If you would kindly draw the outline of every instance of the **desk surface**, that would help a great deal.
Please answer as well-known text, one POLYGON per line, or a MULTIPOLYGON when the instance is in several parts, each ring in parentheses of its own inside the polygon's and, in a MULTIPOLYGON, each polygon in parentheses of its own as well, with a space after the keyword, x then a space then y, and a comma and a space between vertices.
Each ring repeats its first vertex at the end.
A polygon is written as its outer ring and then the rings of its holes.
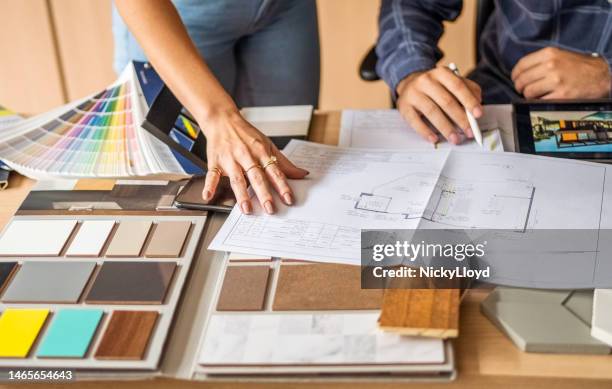
MULTIPOLYGON (((447 388, 451 387, 472 388, 505 387, 564 388, 581 387, 598 388, 612 388, 612 356, 534 354, 524 353, 520 351, 479 312, 479 304, 486 296, 487 290, 469 291, 462 304, 460 323, 460 336, 455 342, 458 370, 458 379, 450 384, 422 384, 416 383, 410 387, 447 388)), ((329 388, 328 387, 353 389, 356 384, 262 384, 189 382, 160 379, 155 381, 139 382, 105 382, 79 383, 80 388, 112 388, 135 389, 172 387, 177 388, 241 388, 247 387, 266 388, 306 387, 329 388)), ((32 180, 18 176, 12 178, 10 188, 0 193, 0 228, 5 225, 34 184, 32 180)), ((340 112, 316 113, 310 135, 310 140, 328 144, 337 144, 340 121, 340 112)), ((92 180, 83 180, 77 185, 83 189, 96 189, 101 186, 108 187, 108 181, 92 180)), ((358 384, 359 387, 405 387, 405 384, 358 384)), ((59 385, 48 385, 56 389, 59 385)))

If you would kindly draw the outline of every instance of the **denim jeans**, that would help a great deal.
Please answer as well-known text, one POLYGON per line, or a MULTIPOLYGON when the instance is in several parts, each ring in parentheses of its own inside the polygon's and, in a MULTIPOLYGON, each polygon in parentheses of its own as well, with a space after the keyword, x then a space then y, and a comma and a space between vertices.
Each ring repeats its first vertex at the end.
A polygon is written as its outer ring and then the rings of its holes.
MULTIPOLYGON (((320 58, 317 16, 315 0, 173 0, 175 5, 191 37, 200 53, 226 90, 234 99, 239 107, 250 106, 309 104, 316 106, 318 102, 320 71, 320 58)), ((117 11, 113 8, 113 32, 115 43, 114 69, 119 73, 130 60, 147 60, 143 51, 129 31, 117 11)))

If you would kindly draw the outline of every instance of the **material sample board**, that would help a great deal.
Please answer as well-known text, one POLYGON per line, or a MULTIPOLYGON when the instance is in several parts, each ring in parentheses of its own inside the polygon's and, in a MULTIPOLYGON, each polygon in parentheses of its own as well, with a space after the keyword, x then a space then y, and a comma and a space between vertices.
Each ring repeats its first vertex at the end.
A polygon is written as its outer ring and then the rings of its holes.
POLYGON ((38 350, 37 357, 79 358, 85 357, 103 314, 102 309, 61 309, 55 314, 38 350))
POLYGON ((48 309, 6 309, 0 317, 0 358, 6 358, 10 357, 17 358, 26 358, 40 331, 49 313, 48 309))
POLYGON ((115 311, 110 319, 107 329, 95 355, 99 359, 143 359, 150 336, 157 320, 158 313, 153 311, 115 311))
POLYGON ((73 240, 66 253, 67 256, 76 256, 95 257, 99 256, 104 246, 108 239, 109 235, 115 224, 115 222, 110 220, 93 220, 89 221, 86 221, 81 224, 74 240, 73 240))
POLYGON ((13 220, 9 225, 0 239, 0 256, 58 256, 64 247, 69 237, 77 224, 77 220, 13 220))
POLYGON ((264 306, 270 271, 270 266, 231 266, 226 269, 224 281, 217 304, 217 310, 222 311, 258 311, 263 310, 264 306))
POLYGON ((184 246, 188 234, 191 227, 191 223, 187 221, 174 221, 172 222, 163 222, 156 224, 153 234, 145 253, 145 257, 174 258, 179 257, 184 246))
POLYGON ((142 251, 143 245, 149 233, 152 223, 149 221, 125 221, 120 223, 110 244, 105 255, 111 257, 138 257, 142 251))

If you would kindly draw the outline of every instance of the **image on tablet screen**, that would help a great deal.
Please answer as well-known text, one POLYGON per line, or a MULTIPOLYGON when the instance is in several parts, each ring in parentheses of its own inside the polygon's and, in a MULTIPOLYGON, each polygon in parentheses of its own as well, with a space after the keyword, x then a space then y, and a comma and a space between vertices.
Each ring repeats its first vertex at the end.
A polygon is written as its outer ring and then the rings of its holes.
POLYGON ((536 152, 612 152, 612 111, 532 111, 530 114, 531 124, 536 152))

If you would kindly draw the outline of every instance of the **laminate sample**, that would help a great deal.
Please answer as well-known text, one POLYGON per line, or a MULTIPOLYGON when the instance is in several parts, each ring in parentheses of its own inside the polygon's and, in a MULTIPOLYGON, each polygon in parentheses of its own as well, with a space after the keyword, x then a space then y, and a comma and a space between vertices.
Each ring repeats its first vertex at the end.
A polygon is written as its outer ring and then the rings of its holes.
POLYGON ((112 304, 159 304, 163 303, 177 265, 172 262, 106 262, 102 266, 86 298, 86 303, 99 304, 107 303, 112 304))
POLYGON ((96 359, 136 360, 140 360, 144 359, 147 347, 157 320, 158 313, 153 311, 114 311, 95 354, 96 359))
POLYGON ((26 358, 42 327, 50 311, 46 309, 19 309, 7 308, 0 317, 0 357, 7 358, 26 358))
POLYGON ((387 289, 384 294, 383 303, 379 320, 379 326, 383 331, 393 332, 403 335, 426 336, 442 338, 458 337, 460 294, 460 289, 387 289))
POLYGON ((87 352, 100 322, 103 312, 101 309, 61 309, 56 312, 37 352, 37 357, 76 358, 83 358, 87 352))
POLYGON ((57 256, 60 254, 77 223, 77 220, 13 220, 0 239, 0 255, 5 256, 57 256))
POLYGON ((109 220, 87 220, 82 223, 74 239, 71 243, 66 252, 66 256, 86 256, 99 257, 111 231, 115 224, 115 221, 109 220))
POLYGON ((3 302, 20 303, 41 303, 45 302, 56 303, 74 303, 78 301, 95 267, 95 262, 73 262, 24 262, 1 298, 3 302))
POLYGON ((218 311, 263 311, 270 269, 270 266, 230 266, 227 267, 223 284, 218 301, 217 308, 218 311))
POLYGON ((7 285, 9 279, 14 271, 15 271, 17 264, 16 262, 0 262, 0 295, 4 289, 7 285))
POLYGON ((150 221, 123 221, 119 224, 106 253, 106 257, 139 257, 144 243, 149 233, 152 222, 150 221))
POLYGON ((190 229, 192 225, 190 221, 169 221, 167 222, 161 222, 157 224, 145 253, 145 257, 153 257, 166 258, 170 257, 175 258, 180 256, 190 229))
POLYGON ((300 310, 343 310, 380 309, 382 302, 382 289, 361 289, 361 266, 327 264, 292 265, 281 265, 273 307, 273 310, 281 311, 300 310))

